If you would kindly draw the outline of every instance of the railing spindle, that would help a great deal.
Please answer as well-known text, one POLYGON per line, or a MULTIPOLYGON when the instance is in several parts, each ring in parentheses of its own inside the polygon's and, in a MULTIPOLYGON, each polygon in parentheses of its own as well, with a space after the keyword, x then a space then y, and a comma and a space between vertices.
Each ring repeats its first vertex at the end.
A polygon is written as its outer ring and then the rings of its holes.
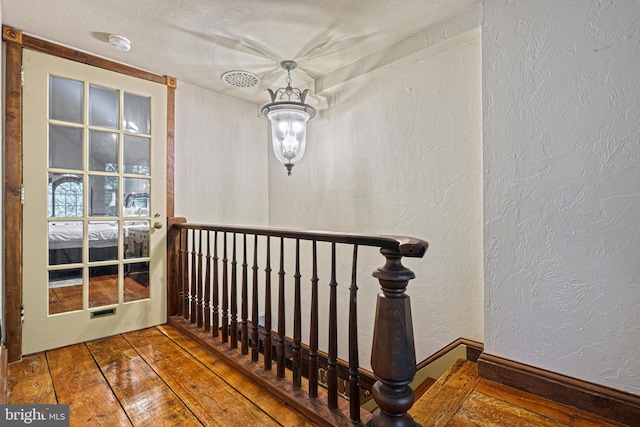
POLYGON ((331 248, 331 268, 330 295, 329 322, 329 337, 328 350, 327 371, 328 405, 329 409, 336 409, 338 406, 338 392, 337 357, 337 291, 336 270, 336 244, 332 241, 331 248))
POLYGON ((360 392, 358 366, 359 368, 358 334, 357 311, 357 267, 358 245, 354 245, 353 249, 352 270, 352 279, 350 289, 349 316, 349 388, 350 410, 350 418, 352 423, 357 424, 360 422, 360 392))
POLYGON ((218 263, 219 261, 218 252, 218 233, 216 230, 214 233, 214 246, 213 269, 213 297, 212 306, 213 304, 212 334, 215 338, 219 336, 219 277, 218 263))
POLYGON ((229 233, 224 232, 223 253, 222 268, 222 326, 222 342, 227 343, 229 339, 229 315, 228 311, 229 303, 229 294, 228 271, 227 244, 227 234, 229 233))
POLYGON ((301 386, 302 370, 301 341, 301 291, 300 256, 300 240, 296 239, 294 285, 294 334, 292 348, 292 357, 293 361, 292 365, 293 373, 293 385, 297 388, 301 386))
POLYGON ((312 246, 312 274, 311 283, 312 287, 311 292, 311 308, 310 331, 309 359, 308 366, 309 395, 314 398, 318 396, 318 284, 319 280, 317 274, 317 242, 313 239, 312 246))
POLYGON ((242 282, 241 287, 242 291, 241 300, 241 353, 244 355, 248 354, 248 277, 247 250, 247 243, 246 232, 243 235, 243 251, 242 274, 242 282))
POLYGON ((187 256, 188 240, 188 230, 182 229, 180 230, 179 257, 179 275, 181 295, 180 296, 180 305, 181 307, 180 312, 184 319, 188 319, 189 305, 188 273, 187 256))
POLYGON ((252 330, 251 337, 252 361, 257 363, 259 354, 259 301, 258 294, 259 290, 258 285, 258 256, 257 252, 258 244, 258 236, 257 233, 254 237, 253 267, 252 268, 253 272, 252 279, 252 330))
POLYGON ((197 283, 196 242, 196 230, 192 230, 192 240, 191 263, 191 292, 190 299, 191 297, 190 312, 190 319, 191 323, 195 323, 197 315, 197 283))
POLYGON ((277 378, 283 378, 285 374, 285 293, 285 281, 284 258, 284 239, 280 238, 280 261, 279 282, 278 318, 278 335, 276 347, 277 365, 277 378))
POLYGON ((203 264, 202 241, 203 239, 202 234, 202 230, 199 230, 198 246, 197 263, 197 291, 196 314, 196 321, 198 329, 203 327, 203 303, 204 299, 203 290, 203 264))
POLYGON ((210 239, 210 233, 207 229, 206 234, 206 244, 207 248, 205 269, 204 292, 204 331, 209 333, 211 326, 211 262, 210 239))
POLYGON ((271 258, 270 251, 270 236, 267 236, 266 245, 266 255, 265 278, 265 321, 264 329, 265 327, 264 350, 264 370, 270 370, 272 366, 272 317, 271 294, 271 271, 272 273, 270 258, 271 258))
POLYGON ((236 232, 233 235, 232 265, 231 280, 231 288, 230 311, 231 315, 230 322, 230 336, 231 342, 230 346, 234 349, 238 347, 238 322, 237 317, 238 311, 237 298, 238 300, 237 287, 237 243, 236 232))

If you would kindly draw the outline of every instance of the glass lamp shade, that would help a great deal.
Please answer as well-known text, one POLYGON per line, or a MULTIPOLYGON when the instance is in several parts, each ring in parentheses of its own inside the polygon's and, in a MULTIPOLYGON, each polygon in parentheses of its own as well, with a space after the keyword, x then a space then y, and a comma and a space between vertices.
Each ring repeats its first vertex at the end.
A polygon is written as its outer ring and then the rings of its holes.
POLYGON ((306 130, 308 120, 315 115, 315 110, 311 107, 304 104, 291 102, 279 102, 266 105, 261 112, 270 122, 273 149, 277 160, 283 164, 287 169, 289 176, 295 163, 302 159, 306 146, 306 130))

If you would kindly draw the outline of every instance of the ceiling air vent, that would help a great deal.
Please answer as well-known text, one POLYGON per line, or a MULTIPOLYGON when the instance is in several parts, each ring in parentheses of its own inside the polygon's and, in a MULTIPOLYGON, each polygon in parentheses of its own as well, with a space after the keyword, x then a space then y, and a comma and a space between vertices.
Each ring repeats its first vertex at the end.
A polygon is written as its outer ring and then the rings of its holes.
POLYGON ((258 84, 259 80, 258 76, 252 73, 245 71, 236 70, 234 71, 229 71, 222 74, 221 77, 222 81, 231 86, 244 88, 256 86, 258 84))

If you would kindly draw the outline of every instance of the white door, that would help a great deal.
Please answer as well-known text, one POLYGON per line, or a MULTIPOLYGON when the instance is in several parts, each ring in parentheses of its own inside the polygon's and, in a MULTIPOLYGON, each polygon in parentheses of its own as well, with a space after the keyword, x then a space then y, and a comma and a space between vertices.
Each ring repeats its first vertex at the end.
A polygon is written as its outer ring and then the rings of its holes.
POLYGON ((164 323, 166 318, 166 108, 167 86, 24 49, 23 159, 24 177, 23 354, 27 354, 164 323))

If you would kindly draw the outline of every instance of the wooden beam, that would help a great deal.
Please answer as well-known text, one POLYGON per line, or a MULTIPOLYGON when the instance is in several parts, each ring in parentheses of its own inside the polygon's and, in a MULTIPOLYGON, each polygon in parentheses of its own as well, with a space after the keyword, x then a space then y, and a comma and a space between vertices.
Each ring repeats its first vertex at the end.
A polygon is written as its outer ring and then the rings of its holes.
POLYGON ((3 26, 3 39, 6 43, 5 90, 5 128, 3 152, 4 192, 4 219, 3 223, 5 243, 4 253, 5 307, 6 341, 9 362, 20 360, 22 353, 22 329, 21 325, 22 299, 22 183, 23 169, 22 150, 22 33, 18 30, 3 26))

